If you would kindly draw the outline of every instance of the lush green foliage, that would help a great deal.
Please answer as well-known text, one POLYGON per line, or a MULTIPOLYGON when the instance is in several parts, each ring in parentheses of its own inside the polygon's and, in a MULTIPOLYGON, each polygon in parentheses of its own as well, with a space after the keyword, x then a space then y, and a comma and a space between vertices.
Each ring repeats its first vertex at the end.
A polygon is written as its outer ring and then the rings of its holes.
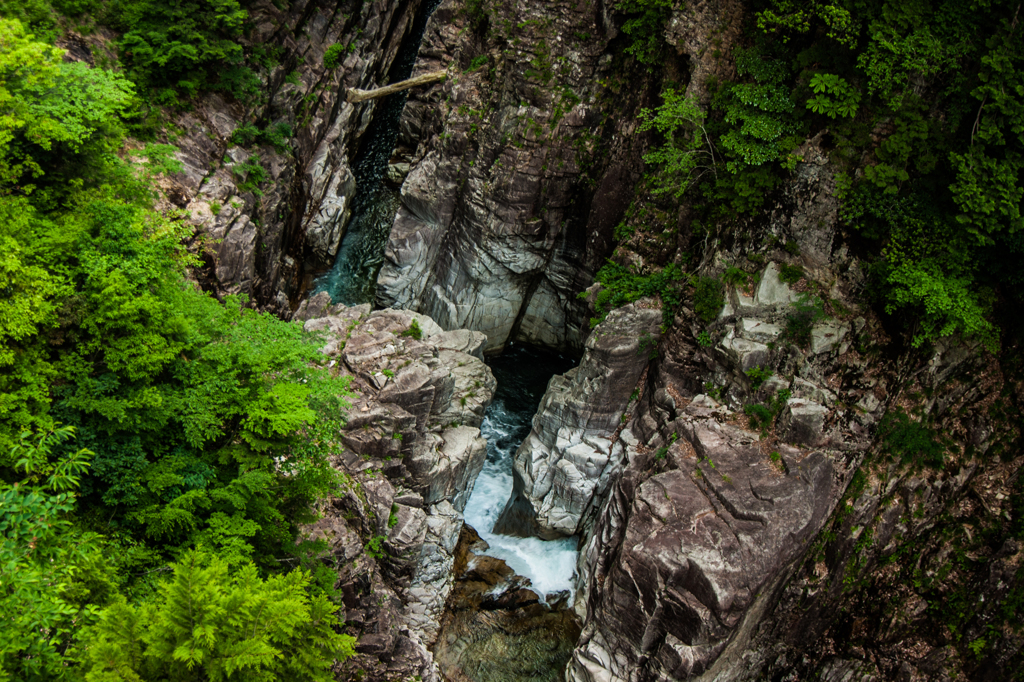
POLYGON ((87 682, 112 682, 116 680, 260 680, 333 681, 330 668, 334 660, 353 655, 354 638, 334 632, 331 617, 338 608, 322 595, 308 596, 309 575, 299 570, 261 580, 255 565, 248 563, 232 570, 227 561, 210 553, 190 551, 172 566, 173 576, 159 585, 157 597, 137 607, 120 598, 104 611, 88 636, 87 682))
POLYGON ((718 278, 710 277, 697 277, 694 281, 695 290, 694 297, 694 310, 696 314, 705 324, 709 324, 715 320, 725 304, 724 289, 722 282, 718 278))
POLYGON ((90 69, 81 63, 63 63, 60 51, 33 39, 19 21, 0 18, 0 196, 16 189, 25 194, 35 189, 31 182, 44 174, 44 167, 52 166, 53 159, 80 152, 104 132, 105 128, 117 125, 118 117, 129 107, 133 94, 131 86, 122 76, 100 69, 90 69))
POLYGON ((662 32, 673 5, 672 0, 616 0, 613 7, 629 16, 621 29, 632 41, 626 52, 632 55, 641 63, 651 68, 660 62, 664 47, 662 32))
POLYGON ((830 118, 849 117, 855 116, 861 97, 860 92, 855 89, 844 79, 833 74, 826 74, 818 73, 813 76, 810 82, 810 87, 816 95, 805 104, 812 112, 826 115, 830 118))
POLYGON ((715 161, 714 149, 703 125, 705 115, 693 100, 670 88, 662 92, 663 104, 653 112, 648 109, 642 109, 640 131, 656 130, 664 139, 664 143, 651 149, 644 157, 645 162, 660 168, 655 180, 654 194, 670 193, 678 199, 708 171, 714 171, 715 161))
POLYGON ((171 3, 154 0, 112 0, 106 18, 114 28, 124 32, 119 45, 122 59, 134 80, 153 94, 159 104, 176 104, 180 94, 190 98, 205 88, 217 86, 230 89, 238 96, 245 97, 251 85, 246 77, 243 50, 237 39, 241 34, 248 15, 236 0, 180 0, 171 3))
MULTIPOLYGON (((82 633, 111 602, 95 640, 92 679, 192 679, 201 674, 214 679, 324 679, 332 656, 350 653, 350 643, 333 634, 334 613, 303 573, 282 574, 280 559, 298 558, 297 526, 314 518, 312 504, 339 483, 326 458, 337 449, 347 383, 328 377, 317 349, 322 342, 294 326, 248 308, 243 297, 217 302, 183 276, 195 259, 183 242, 193 236, 188 222, 152 211, 151 173, 174 170, 173 147, 151 144, 129 156, 123 149, 122 126, 135 103, 131 84, 111 71, 61 61, 60 52, 32 38, 18 21, 0 20, 0 286, 5 298, 0 313, 0 605, 6 620, 0 631, 0 677, 29 680, 63 678, 79 670, 82 633), (160 589, 164 599, 149 600, 162 567, 183 556, 208 607, 207 630, 174 631, 175 582, 160 589), (262 608, 275 619, 255 635, 241 619, 248 608, 262 608), (130 621, 147 630, 141 641, 120 638, 130 621), (197 546, 219 558, 207 561, 191 553, 197 546)), ((120 4, 117 11, 164 12, 146 3, 120 4)), ((264 176, 258 163, 243 171, 254 187, 264 176)), ((227 12, 234 2, 216 3, 227 12)))
MULTIPOLYGON (((609 260, 595 276, 595 280, 603 286, 597 296, 594 305, 598 316, 591 319, 591 327, 595 326, 605 318, 610 310, 649 296, 659 296, 662 303, 663 317, 666 324, 670 324, 673 316, 681 302, 679 287, 685 281, 679 268, 672 263, 661 270, 647 275, 638 275, 628 269, 609 260)), ((585 297, 587 292, 583 292, 580 297, 585 297)))
POLYGON ((760 166, 768 162, 785 160, 789 167, 796 161, 788 155, 801 142, 794 116, 796 105, 786 83, 789 71, 784 62, 763 51, 736 49, 736 59, 738 75, 750 77, 754 82, 743 82, 724 86, 716 103, 724 111, 723 122, 729 125, 718 141, 731 155, 725 166, 731 173, 738 173, 747 166, 760 166))
POLYGON ((796 165, 795 149, 806 137, 826 129, 834 160, 849 170, 841 185, 843 220, 868 239, 868 259, 876 259, 881 307, 905 322, 914 345, 956 334, 996 347, 999 338, 992 320, 993 305, 1002 298, 1020 305, 1024 281, 1018 265, 1024 250, 1024 179, 1024 60, 1017 5, 1006 0, 978 5, 942 0, 843 0, 799 3, 788 0, 766 0, 755 7, 756 28, 736 50, 737 82, 708 83, 715 95, 707 112, 701 112, 668 88, 663 106, 645 116, 645 127, 659 133, 662 139, 645 157, 663 179, 658 191, 688 196, 707 222, 722 225, 738 213, 756 213, 772 190, 796 165))
POLYGON ((63 675, 66 660, 62 653, 68 650, 81 623, 95 615, 95 603, 108 599, 115 589, 110 579, 99 536, 76 528, 69 517, 75 502, 75 490, 92 454, 83 448, 54 458, 54 451, 66 445, 73 436, 73 428, 61 426, 32 439, 24 435, 11 453, 15 469, 22 478, 13 484, 0 483, 0 605, 5 627, 0 628, 0 679, 49 679, 63 675))
POLYGON ((883 451, 905 464, 925 465, 936 468, 942 467, 947 449, 933 431, 925 425, 913 419, 900 407, 886 413, 879 425, 878 438, 883 451))

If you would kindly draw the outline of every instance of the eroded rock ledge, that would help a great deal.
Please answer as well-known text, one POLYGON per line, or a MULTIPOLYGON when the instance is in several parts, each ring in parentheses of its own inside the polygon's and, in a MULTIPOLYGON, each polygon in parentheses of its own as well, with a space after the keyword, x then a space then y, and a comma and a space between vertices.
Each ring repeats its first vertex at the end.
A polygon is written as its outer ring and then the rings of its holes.
POLYGON ((323 333, 325 353, 338 377, 350 377, 356 393, 342 438, 345 447, 333 462, 349 481, 324 506, 322 518, 307 529, 309 537, 328 541, 328 560, 338 575, 337 586, 344 595, 345 621, 358 637, 357 656, 344 664, 348 670, 362 669, 374 679, 440 679, 428 648, 436 638, 446 599, 452 587, 455 549, 463 526, 462 513, 486 457, 486 444, 478 429, 497 384, 480 355, 486 338, 480 332, 444 332, 429 317, 406 311, 384 310, 371 312, 369 304, 356 307, 332 306, 324 293, 302 304, 296 315, 307 331, 323 333))

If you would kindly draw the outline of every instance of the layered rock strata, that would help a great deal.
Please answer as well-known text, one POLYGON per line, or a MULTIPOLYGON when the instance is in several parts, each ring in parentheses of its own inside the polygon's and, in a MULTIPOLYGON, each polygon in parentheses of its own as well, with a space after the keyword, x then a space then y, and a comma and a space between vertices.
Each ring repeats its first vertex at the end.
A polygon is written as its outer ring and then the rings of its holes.
POLYGON ((332 306, 324 293, 303 304, 297 312, 307 331, 324 335, 323 349, 338 377, 349 377, 356 392, 341 439, 344 447, 334 463, 348 481, 326 505, 321 519, 306 530, 311 538, 327 540, 328 554, 324 557, 338 574, 338 587, 344 596, 346 623, 358 634, 357 656, 346 664, 347 669, 369 671, 378 679, 421 677, 426 680, 439 679, 428 648, 436 638, 446 599, 452 587, 455 549, 463 526, 462 514, 487 453, 479 426, 496 387, 492 374, 479 357, 486 338, 479 332, 444 332, 428 317, 406 311, 386 310, 371 312, 369 305, 354 307, 332 306))
POLYGON ((617 476, 624 460, 622 444, 614 438, 622 423, 630 396, 657 345, 662 314, 655 302, 645 299, 611 312, 588 338, 584 355, 579 365, 563 375, 553 377, 542 399, 530 433, 516 452, 513 471, 514 490, 495 527, 495 532, 518 535, 536 535, 548 539, 578 534, 581 520, 596 493, 600 496, 617 476))
POLYGON ((775 462, 754 433, 728 423, 732 415, 704 395, 682 408, 669 427, 680 438, 658 452, 639 447, 635 440, 628 449, 629 467, 616 483, 604 513, 580 558, 589 580, 580 596, 587 600, 587 623, 570 665, 570 680, 684 679, 703 672, 741 632, 752 627, 784 577, 786 565, 805 551, 805 545, 823 525, 831 506, 832 464, 823 454, 784 447, 775 462))
POLYGON ((423 311, 446 328, 470 328, 487 333, 490 352, 515 339, 558 349, 581 350, 589 329, 586 306, 575 298, 588 285, 610 249, 612 231, 626 209, 640 174, 643 137, 634 135, 635 123, 627 112, 642 107, 643 84, 651 78, 644 70, 627 74, 611 55, 617 24, 596 5, 583 5, 571 0, 530 4, 481 3, 475 13, 450 0, 438 8, 421 50, 417 73, 453 64, 453 77, 428 93, 414 93, 403 120, 404 141, 416 147, 378 281, 378 304, 423 311))

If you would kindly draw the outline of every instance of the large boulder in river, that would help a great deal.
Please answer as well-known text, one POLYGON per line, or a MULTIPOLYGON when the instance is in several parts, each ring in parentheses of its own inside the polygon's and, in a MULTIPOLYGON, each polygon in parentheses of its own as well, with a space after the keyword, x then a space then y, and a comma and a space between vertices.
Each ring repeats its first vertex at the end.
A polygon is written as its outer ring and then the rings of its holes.
POLYGON ((532 430, 515 455, 513 493, 495 527, 496 532, 517 535, 536 535, 549 539, 577 534, 578 525, 596 490, 603 487, 622 461, 622 446, 612 439, 621 423, 631 394, 657 345, 662 313, 650 300, 645 299, 611 312, 587 340, 586 351, 579 366, 560 376, 553 377, 541 402, 532 430))

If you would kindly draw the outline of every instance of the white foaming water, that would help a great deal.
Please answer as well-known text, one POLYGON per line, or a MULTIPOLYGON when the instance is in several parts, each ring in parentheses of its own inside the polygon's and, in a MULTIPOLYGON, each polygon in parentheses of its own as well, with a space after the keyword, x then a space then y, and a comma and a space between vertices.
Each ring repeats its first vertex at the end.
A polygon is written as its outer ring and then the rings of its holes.
POLYGON ((551 541, 545 541, 535 537, 523 538, 494 534, 492 530, 511 493, 513 485, 512 462, 515 451, 528 430, 532 415, 516 414, 506 410, 503 400, 497 399, 488 409, 480 430, 488 442, 487 459, 464 513, 465 519, 491 547, 485 554, 504 560, 516 573, 529 579, 533 587, 542 597, 550 593, 571 590, 578 552, 576 538, 551 541))

